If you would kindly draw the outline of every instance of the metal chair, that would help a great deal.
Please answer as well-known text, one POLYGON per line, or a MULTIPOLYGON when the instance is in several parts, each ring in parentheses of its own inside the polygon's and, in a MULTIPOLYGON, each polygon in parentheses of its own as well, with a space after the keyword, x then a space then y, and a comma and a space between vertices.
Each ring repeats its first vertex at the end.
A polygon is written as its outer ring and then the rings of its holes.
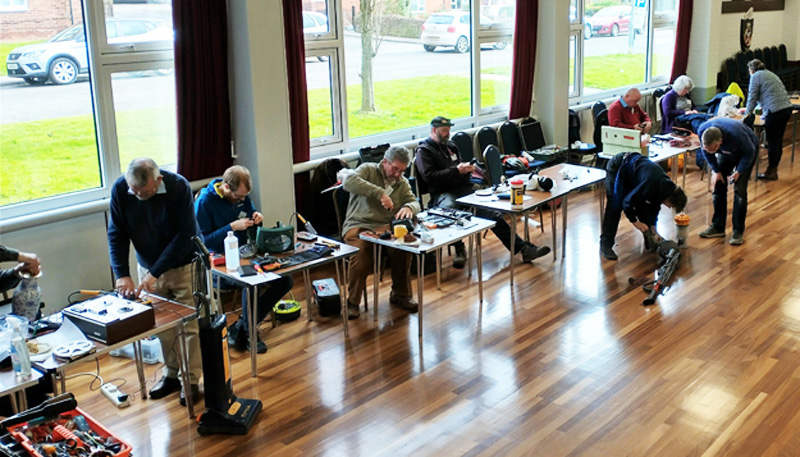
POLYGON ((456 144, 459 152, 460 160, 463 162, 470 162, 474 158, 475 158, 474 154, 473 141, 472 137, 468 134, 464 132, 458 132, 452 136, 451 141, 456 144))
MULTIPOLYGON (((499 146, 497 132, 492 128, 487 126, 480 129, 477 134, 477 142, 479 151, 485 151, 488 146, 494 146, 499 149, 499 146)), ((485 156, 483 159, 485 163, 485 156)))

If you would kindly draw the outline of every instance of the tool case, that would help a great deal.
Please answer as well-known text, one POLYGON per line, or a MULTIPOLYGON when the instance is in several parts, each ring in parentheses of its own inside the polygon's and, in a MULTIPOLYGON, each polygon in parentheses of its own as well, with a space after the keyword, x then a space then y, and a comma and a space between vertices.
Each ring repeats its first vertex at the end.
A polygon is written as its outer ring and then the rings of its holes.
POLYGON ((55 447, 70 455, 80 455, 74 452, 79 447, 94 451, 102 448, 115 457, 130 457, 132 447, 76 406, 77 402, 71 393, 66 393, 46 401, 38 406, 5 419, 0 424, 8 433, 0 437, 0 455, 15 457, 27 456, 42 457, 50 455, 43 446, 55 447))
POLYGON ((324 317, 337 316, 341 314, 341 305, 340 292, 338 286, 333 278, 326 278, 324 279, 316 280, 312 282, 314 297, 317 304, 319 314, 324 317))

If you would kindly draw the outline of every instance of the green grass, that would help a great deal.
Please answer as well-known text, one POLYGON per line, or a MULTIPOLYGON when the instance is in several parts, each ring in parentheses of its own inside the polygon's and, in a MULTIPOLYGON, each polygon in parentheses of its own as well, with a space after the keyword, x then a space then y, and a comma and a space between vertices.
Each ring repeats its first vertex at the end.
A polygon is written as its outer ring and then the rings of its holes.
POLYGON ((620 53, 601 56, 584 58, 584 87, 588 88, 605 90, 642 83, 645 81, 645 66, 646 58, 645 54, 624 54, 620 53))
MULTIPOLYGON (((0 206, 99 187, 101 183, 93 116, 85 115, 40 121, 5 124, 0 131, 0 191, 0 206)), ((157 108, 118 112, 118 129, 120 148, 123 152, 120 159, 123 169, 133 157, 148 156, 165 165, 175 162, 175 125, 174 112, 157 108)))
POLYGON ((7 72, 5 64, 8 54, 14 49, 25 45, 39 43, 43 41, 34 41, 32 42, 10 43, 0 43, 0 57, 2 65, 0 69, 0 76, 7 76, 7 72))

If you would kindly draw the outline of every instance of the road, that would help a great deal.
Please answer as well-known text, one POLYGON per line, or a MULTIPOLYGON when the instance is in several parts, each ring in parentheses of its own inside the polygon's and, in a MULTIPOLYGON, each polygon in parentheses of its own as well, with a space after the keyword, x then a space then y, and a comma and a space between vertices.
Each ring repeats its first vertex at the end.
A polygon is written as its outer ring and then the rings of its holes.
MULTIPOLYGON (((84 77, 74 84, 66 86, 30 86, 17 78, 0 77, 0 100, 4 108, 0 113, 0 124, 30 121, 93 113, 88 80, 84 77)), ((457 54, 450 48, 437 48, 435 52, 425 52, 418 40, 389 41, 384 40, 374 61, 374 80, 379 81, 437 75, 470 75, 470 54, 457 54)), ((161 76, 146 72, 114 77, 113 84, 115 109, 120 111, 174 103, 174 80, 172 75, 161 76)), ((359 75, 361 64, 360 40, 357 36, 348 33, 345 39, 345 51, 346 81, 348 85, 361 84, 359 75)), ((597 56, 612 53, 627 52, 628 36, 614 37, 594 37, 585 41, 585 56, 597 56)), ((510 67, 513 54, 512 44, 501 50, 496 50, 490 45, 484 47, 481 56, 483 68, 510 67)), ((306 61, 308 85, 310 89, 329 86, 328 62, 310 58, 306 61)), ((672 42, 665 35, 664 39, 656 39, 655 53, 672 53, 672 42)), ((634 51, 643 52, 646 45, 645 37, 638 35, 634 43, 634 51)), ((662 34, 668 31, 657 31, 657 38, 662 34)), ((493 78, 509 76, 492 75, 493 78)))

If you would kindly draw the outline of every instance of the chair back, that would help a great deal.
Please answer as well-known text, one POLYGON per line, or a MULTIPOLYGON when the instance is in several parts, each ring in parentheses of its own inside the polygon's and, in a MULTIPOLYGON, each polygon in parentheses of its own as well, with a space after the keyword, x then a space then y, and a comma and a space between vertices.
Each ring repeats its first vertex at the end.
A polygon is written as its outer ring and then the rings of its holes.
POLYGON ((774 64, 772 58, 772 54, 769 48, 765 47, 763 50, 764 55, 764 59, 763 62, 767 70, 768 70, 772 71, 774 68, 774 64))
POLYGON ((740 82, 749 82, 749 73, 746 58, 744 52, 738 52, 735 56, 736 65, 737 69, 737 80, 740 82))
POLYGON ((778 48, 775 46, 773 46, 768 49, 770 49, 771 61, 772 59, 774 69, 779 71, 783 69, 783 66, 780 58, 780 54, 778 48))
POLYGON ((778 48, 779 50, 779 56, 781 63, 782 67, 786 67, 788 62, 787 48, 786 48, 785 44, 780 44, 778 48))
POLYGON ((338 228, 338 239, 344 241, 344 233, 342 233, 342 229, 346 216, 349 203, 350 195, 342 186, 340 186, 333 190, 333 200, 338 228))
POLYGON ((497 185, 501 183, 501 178, 504 173, 503 165, 500 156, 500 150, 494 145, 488 145, 484 151, 483 155, 485 161, 487 174, 491 185, 497 185))
POLYGON ((492 146, 499 147, 497 134, 496 130, 487 126, 480 129, 477 134, 477 142, 479 151, 485 151, 488 146, 492 146))
POLYGON ((459 152, 460 160, 463 162, 469 162, 474 158, 474 153, 473 140, 470 135, 462 131, 457 133, 451 137, 451 141, 457 146, 459 152))
POLYGON ((603 102, 598 100, 591 107, 593 119, 597 117, 602 110, 607 110, 607 105, 603 102))
POLYGON ((725 60, 725 71, 727 78, 728 83, 734 82, 738 82, 738 72, 736 63, 734 59, 729 58, 725 60))
POLYGON ((546 144, 541 124, 538 120, 531 118, 527 118, 522 121, 519 127, 522 139, 522 145, 525 151, 535 151, 545 146, 546 144))
POLYGON ((361 148, 359 151, 359 165, 362 163, 376 163, 380 162, 383 158, 385 153, 389 148, 391 144, 386 143, 375 146, 361 148))
POLYGON ((753 55, 754 59, 757 59, 763 62, 764 58, 763 50, 761 48, 757 48, 753 51, 753 55))
POLYGON ((510 155, 519 156, 524 149, 519 128, 517 124, 511 121, 506 121, 500 126, 499 131, 503 146, 503 150, 506 155, 510 155))
POLYGON ((749 49, 744 52, 745 56, 745 62, 748 63, 752 60, 754 59, 754 51, 751 49, 749 49))
POLYGON ((428 194, 429 190, 426 182, 421 177, 416 164, 416 156, 415 159, 410 165, 411 175, 408 179, 411 186, 413 192, 417 199, 424 208, 423 201, 423 195, 428 194))
POLYGON ((574 109, 568 109, 568 141, 570 148, 573 144, 577 142, 581 142, 581 123, 580 116, 574 109))
POLYGON ((608 114, 608 110, 602 110, 597 115, 594 120, 594 126, 593 139, 596 146, 598 152, 602 152, 603 148, 602 139, 602 126, 609 126, 608 114))

